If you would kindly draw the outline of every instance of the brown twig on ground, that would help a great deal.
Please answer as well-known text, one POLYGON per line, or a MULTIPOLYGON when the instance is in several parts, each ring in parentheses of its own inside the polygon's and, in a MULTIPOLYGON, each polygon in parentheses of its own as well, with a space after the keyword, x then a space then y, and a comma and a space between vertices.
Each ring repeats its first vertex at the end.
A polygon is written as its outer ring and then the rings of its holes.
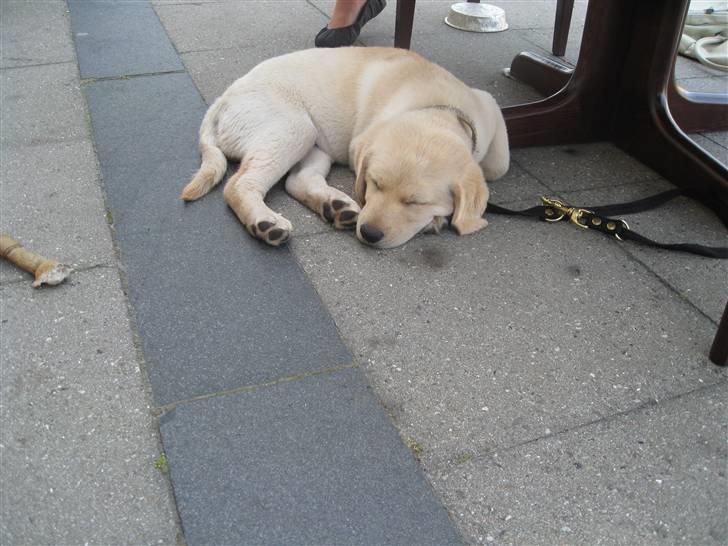
POLYGON ((64 281, 71 274, 72 269, 52 259, 47 258, 34 253, 24 248, 21 244, 5 233, 0 233, 0 257, 4 258, 23 270, 34 274, 35 279, 31 286, 37 288, 43 284, 56 285, 64 281))

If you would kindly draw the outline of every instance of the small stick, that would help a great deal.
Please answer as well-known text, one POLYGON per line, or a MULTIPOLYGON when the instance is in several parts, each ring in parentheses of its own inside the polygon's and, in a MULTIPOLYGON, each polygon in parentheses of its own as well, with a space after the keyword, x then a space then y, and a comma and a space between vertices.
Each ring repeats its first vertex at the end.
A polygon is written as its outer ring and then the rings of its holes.
POLYGON ((21 244, 5 233, 0 233, 0 257, 4 258, 23 270, 34 274, 35 279, 31 286, 37 288, 43 284, 56 285, 64 281, 70 274, 72 269, 56 261, 34 253, 24 248, 21 244))

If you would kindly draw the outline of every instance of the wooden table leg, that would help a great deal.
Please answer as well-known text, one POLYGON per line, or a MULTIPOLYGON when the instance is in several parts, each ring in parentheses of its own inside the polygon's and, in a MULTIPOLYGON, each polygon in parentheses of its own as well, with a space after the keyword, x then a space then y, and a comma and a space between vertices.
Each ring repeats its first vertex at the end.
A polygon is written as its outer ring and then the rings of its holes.
POLYGON ((728 303, 727 303, 717 330, 710 352, 709 357, 712 362, 718 365, 724 366, 728 365, 728 303))
POLYGON ((676 124, 669 110, 667 94, 680 35, 689 0, 666 2, 659 0, 590 0, 579 59, 570 81, 564 89, 543 101, 503 109, 513 147, 606 140, 613 142, 675 184, 695 191, 703 202, 717 212, 728 227, 728 169, 692 142, 676 124))
POLYGON ((394 41, 394 47, 406 49, 410 49, 414 14, 416 0, 396 0, 395 36, 394 41))

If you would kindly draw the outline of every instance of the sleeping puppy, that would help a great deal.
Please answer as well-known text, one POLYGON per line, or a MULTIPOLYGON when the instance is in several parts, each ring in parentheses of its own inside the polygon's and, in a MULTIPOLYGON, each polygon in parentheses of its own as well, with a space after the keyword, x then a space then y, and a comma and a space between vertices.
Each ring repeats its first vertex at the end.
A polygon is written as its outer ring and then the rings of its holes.
POLYGON ((225 185, 224 198, 251 235, 275 246, 287 241, 293 229, 291 223, 264 203, 266 192, 287 173, 285 191, 339 229, 355 229, 360 241, 381 248, 398 247, 423 230, 439 230, 449 215, 452 226, 461 236, 482 229, 488 224, 483 217, 489 195, 485 180, 501 177, 508 169, 509 155, 506 127, 500 110, 490 94, 467 86, 448 72, 408 50, 384 48, 307 49, 265 61, 235 82, 211 105, 200 127, 201 167, 181 195, 186 202, 200 198, 221 180, 226 170, 227 158, 240 162, 240 168, 225 185), (355 191, 357 202, 325 182, 333 162, 352 165, 356 173, 355 191))

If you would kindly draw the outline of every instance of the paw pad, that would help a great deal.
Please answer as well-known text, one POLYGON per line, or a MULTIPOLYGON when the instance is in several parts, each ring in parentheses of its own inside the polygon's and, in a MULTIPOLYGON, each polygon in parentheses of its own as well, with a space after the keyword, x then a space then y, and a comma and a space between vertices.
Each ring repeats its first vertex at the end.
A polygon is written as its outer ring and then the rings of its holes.
POLYGON ((335 199, 330 202, 323 202, 321 216, 328 222, 333 224, 336 229, 345 230, 354 228, 358 219, 359 209, 358 205, 352 201, 348 202, 341 199, 335 199))
POLYGON ((272 246, 279 246, 286 242, 290 237, 291 228, 290 223, 283 218, 281 222, 262 221, 252 224, 246 225, 246 228, 250 234, 272 246), (284 221, 287 225, 282 225, 284 221))

